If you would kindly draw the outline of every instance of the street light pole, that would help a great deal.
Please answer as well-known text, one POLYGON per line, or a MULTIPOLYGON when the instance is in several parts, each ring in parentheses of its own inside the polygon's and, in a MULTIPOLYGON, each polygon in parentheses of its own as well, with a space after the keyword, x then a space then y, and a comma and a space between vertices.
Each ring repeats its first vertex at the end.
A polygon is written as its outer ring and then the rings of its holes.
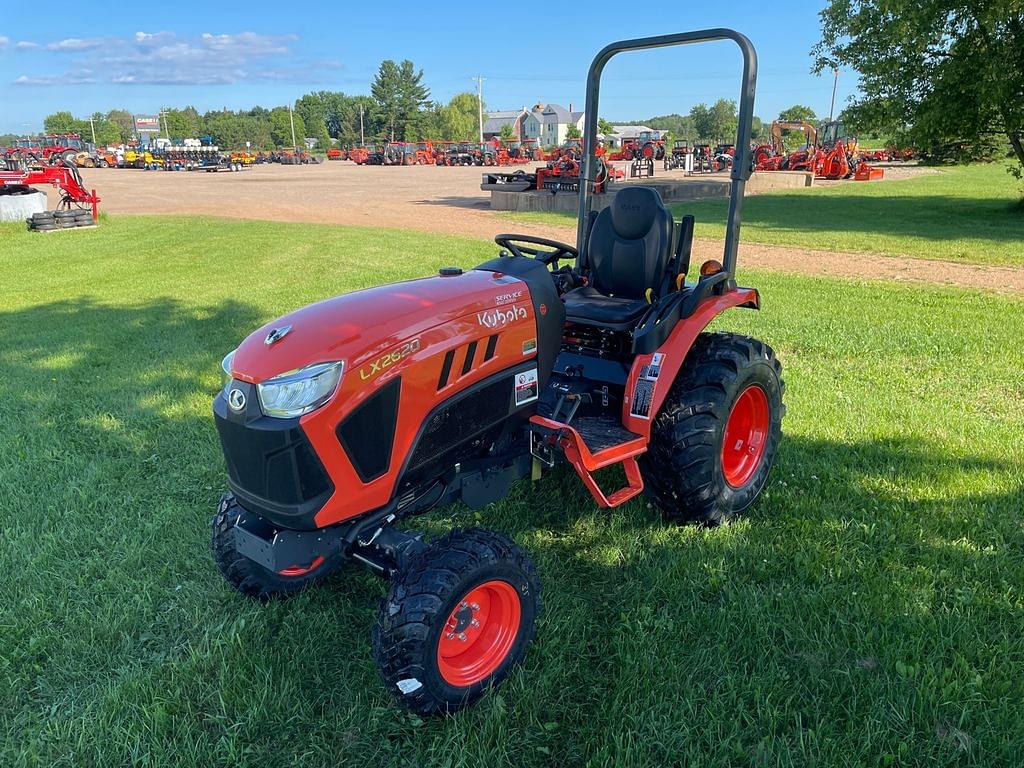
POLYGON ((364 112, 364 108, 362 104, 360 104, 360 111, 359 115, 360 119, 360 146, 365 147, 364 125, 363 118, 364 112))
POLYGON ((294 122, 293 113, 293 109, 291 104, 289 104, 289 115, 290 119, 291 133, 293 145, 293 149, 298 149, 296 140, 294 122))
POLYGON ((483 133, 483 120, 482 97, 482 83, 485 78, 481 76, 470 78, 477 83, 478 106, 479 128, 479 140, 482 144, 484 140, 483 133))
POLYGON ((838 68, 834 68, 834 80, 831 103, 830 110, 829 121, 833 121, 834 115, 835 101, 837 92, 838 78, 840 71, 838 68))

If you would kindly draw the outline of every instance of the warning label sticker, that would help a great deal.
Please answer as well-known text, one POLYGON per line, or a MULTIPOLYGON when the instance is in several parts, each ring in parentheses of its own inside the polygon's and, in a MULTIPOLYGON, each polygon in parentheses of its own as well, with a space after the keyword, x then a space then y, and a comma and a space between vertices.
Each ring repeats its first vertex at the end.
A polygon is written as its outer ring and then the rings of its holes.
POLYGON ((538 370, 534 368, 517 374, 515 378, 515 403, 517 407, 534 401, 538 399, 539 393, 538 370))
POLYGON ((650 419, 650 410, 653 397, 655 382, 651 379, 642 376, 638 379, 634 389, 630 412, 634 416, 647 419, 650 419))

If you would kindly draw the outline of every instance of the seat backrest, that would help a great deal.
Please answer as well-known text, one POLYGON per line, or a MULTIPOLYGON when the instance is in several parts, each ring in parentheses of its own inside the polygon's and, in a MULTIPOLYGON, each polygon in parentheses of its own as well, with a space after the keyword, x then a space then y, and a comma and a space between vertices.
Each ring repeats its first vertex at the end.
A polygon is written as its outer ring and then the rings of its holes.
POLYGON ((619 189, 610 205, 598 214, 591 228, 587 243, 586 260, 591 285, 601 293, 612 296, 634 299, 644 298, 647 288, 658 290, 672 254, 673 220, 656 189, 640 186, 628 186, 619 189))

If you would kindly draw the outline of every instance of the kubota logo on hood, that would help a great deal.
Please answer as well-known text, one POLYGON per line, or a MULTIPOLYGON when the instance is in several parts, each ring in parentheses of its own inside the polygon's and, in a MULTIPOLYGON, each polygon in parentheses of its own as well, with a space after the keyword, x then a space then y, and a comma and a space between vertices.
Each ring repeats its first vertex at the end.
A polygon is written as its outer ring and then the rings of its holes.
POLYGON ((492 329, 501 327, 519 320, 526 319, 528 314, 525 308, 520 306, 514 306, 504 310, 500 309, 486 311, 477 313, 477 320, 478 324, 484 327, 492 329))

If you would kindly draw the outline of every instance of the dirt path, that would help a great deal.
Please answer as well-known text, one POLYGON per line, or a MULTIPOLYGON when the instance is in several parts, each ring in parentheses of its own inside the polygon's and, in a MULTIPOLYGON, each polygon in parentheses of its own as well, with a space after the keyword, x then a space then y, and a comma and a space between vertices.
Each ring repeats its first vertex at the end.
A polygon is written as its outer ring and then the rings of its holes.
MULTIPOLYGON (((490 239, 499 232, 511 230, 564 239, 573 239, 573 227, 525 223, 489 210, 489 197, 478 189, 483 169, 424 166, 397 168, 354 165, 345 161, 311 166, 258 166, 240 173, 151 172, 117 169, 84 169, 86 186, 96 187, 103 200, 100 208, 114 214, 196 214, 278 221, 342 224, 406 229, 490 239)), ((1024 268, 960 264, 944 261, 891 257, 862 253, 844 253, 748 243, 741 244, 740 263, 746 266, 796 273, 846 278, 930 283, 1024 295, 1024 268)), ((699 240, 695 242, 694 260, 721 257, 720 241, 699 240)))

